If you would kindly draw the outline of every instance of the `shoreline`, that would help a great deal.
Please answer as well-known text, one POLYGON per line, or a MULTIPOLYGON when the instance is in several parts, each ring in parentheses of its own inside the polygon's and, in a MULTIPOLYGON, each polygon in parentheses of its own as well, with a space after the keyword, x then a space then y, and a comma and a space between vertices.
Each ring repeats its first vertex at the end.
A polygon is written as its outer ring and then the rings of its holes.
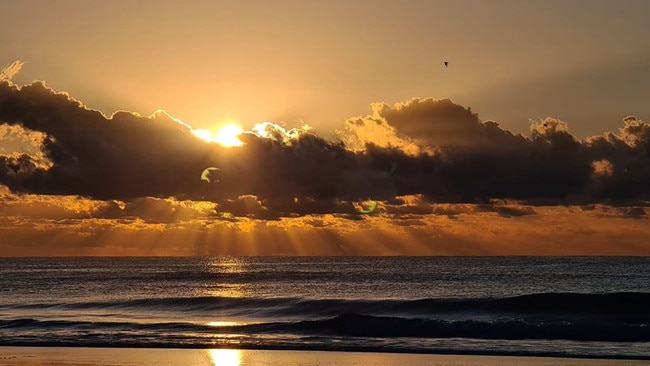
POLYGON ((578 360, 601 360, 624 361, 650 361, 650 356, 622 355, 566 354, 559 352, 528 352, 485 350, 429 349, 387 349, 383 347, 368 347, 340 346, 336 349, 309 345, 289 347, 259 346, 261 345, 252 346, 241 344, 234 348, 230 344, 218 345, 194 345, 126 344, 80 345, 61 343, 53 344, 45 343, 37 344, 16 344, 6 345, 0 344, 0 350, 9 348, 22 349, 68 349, 127 350, 177 350, 181 351, 188 350, 200 351, 213 350, 263 351, 282 352, 327 352, 348 354, 355 353, 398 355, 408 354, 413 355, 458 356, 534 358, 554 358, 578 360))
POLYGON ((445 354, 399 353, 342 351, 292 350, 232 349, 222 348, 213 349, 181 348, 137 348, 115 347, 41 347, 19 346, 0 346, 0 366, 103 366, 107 365, 120 366, 186 365, 205 366, 241 366, 263 364, 269 366, 291 365, 296 366, 306 365, 335 366, 373 365, 380 366, 407 365, 418 366, 491 366, 515 364, 523 366, 547 366, 561 364, 565 366, 635 366, 648 365, 645 360, 555 357, 445 354))

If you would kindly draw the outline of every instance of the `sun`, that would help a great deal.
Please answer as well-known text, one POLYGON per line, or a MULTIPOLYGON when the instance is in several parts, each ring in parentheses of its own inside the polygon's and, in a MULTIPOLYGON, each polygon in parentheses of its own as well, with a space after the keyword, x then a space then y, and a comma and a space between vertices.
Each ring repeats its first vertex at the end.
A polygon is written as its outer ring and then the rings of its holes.
POLYGON ((236 124, 227 124, 217 131, 214 141, 219 144, 223 146, 228 147, 242 146, 243 142, 237 137, 244 132, 243 128, 236 124))
POLYGON ((243 128, 239 125, 234 123, 229 123, 220 128, 216 133, 208 130, 202 129, 192 130, 193 134, 202 139, 208 142, 215 143, 225 147, 233 147, 242 146, 243 142, 237 137, 244 132, 243 128))

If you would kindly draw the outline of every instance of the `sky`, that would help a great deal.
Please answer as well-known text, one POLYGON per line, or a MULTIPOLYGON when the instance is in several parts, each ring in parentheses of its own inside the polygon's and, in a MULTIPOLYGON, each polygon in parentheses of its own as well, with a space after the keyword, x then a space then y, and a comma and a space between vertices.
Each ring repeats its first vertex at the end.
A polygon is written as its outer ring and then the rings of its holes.
POLYGON ((53 5, 44 1, 0 2, 0 71, 0 256, 63 255, 650 255, 650 124, 650 47, 649 3, 645 1, 330 1, 136 1, 95 2, 62 0, 53 5))

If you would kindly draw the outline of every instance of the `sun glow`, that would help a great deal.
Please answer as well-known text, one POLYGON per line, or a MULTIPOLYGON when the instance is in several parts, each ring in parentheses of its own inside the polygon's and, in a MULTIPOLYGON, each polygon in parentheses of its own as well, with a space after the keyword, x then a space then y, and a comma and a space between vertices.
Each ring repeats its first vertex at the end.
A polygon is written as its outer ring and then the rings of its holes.
POLYGON ((209 130, 201 129, 192 130, 193 134, 205 141, 218 144, 225 147, 233 147, 242 146, 243 142, 237 137, 244 132, 243 128, 237 124, 229 123, 220 128, 216 133, 209 130))
POLYGON ((211 321, 207 323, 208 326, 217 327, 227 327, 240 325, 241 323, 236 322, 232 321, 211 321))

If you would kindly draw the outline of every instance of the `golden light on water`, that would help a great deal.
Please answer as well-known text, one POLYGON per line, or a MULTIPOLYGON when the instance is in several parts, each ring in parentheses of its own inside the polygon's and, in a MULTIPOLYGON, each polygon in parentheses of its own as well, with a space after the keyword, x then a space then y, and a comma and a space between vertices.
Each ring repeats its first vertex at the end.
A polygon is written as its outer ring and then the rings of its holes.
POLYGON ((227 349, 213 349, 208 351, 211 359, 214 366, 241 366, 241 351, 237 350, 227 349))
POLYGON ((219 327, 226 327, 239 325, 242 324, 237 322, 231 321, 212 321, 207 323, 208 326, 219 327))
POLYGON ((244 265, 246 262, 239 258, 235 257, 227 256, 215 258, 210 263, 211 267, 211 271, 219 273, 237 274, 242 273, 245 271, 244 265))
MULTIPOLYGON (((207 283, 203 286, 196 289, 196 295, 201 296, 235 298, 245 297, 250 295, 249 285, 245 283, 227 283, 215 281, 207 283)), ((216 275, 227 274, 235 274, 242 273, 246 270, 243 265, 243 260, 235 257, 225 256, 206 259, 205 263, 207 271, 216 275)), ((211 326, 223 326, 238 325, 238 323, 232 324, 223 324, 223 322, 215 322, 215 324, 207 324, 211 326)), ((217 237, 214 241, 227 242, 229 237, 221 239, 217 237)))

